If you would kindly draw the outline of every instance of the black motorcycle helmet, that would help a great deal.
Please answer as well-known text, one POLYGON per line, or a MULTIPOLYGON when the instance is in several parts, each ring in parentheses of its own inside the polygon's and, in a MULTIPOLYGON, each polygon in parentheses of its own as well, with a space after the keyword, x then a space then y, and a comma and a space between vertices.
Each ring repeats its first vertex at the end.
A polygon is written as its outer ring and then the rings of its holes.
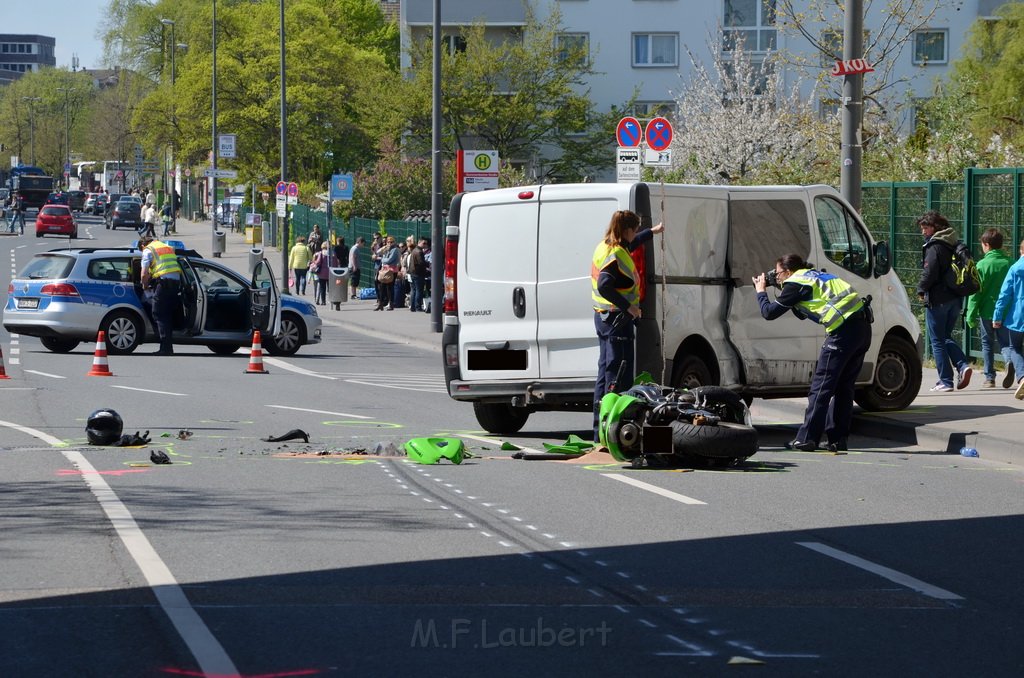
POLYGON ((88 417, 86 430, 89 442, 94 445, 109 445, 119 440, 122 434, 123 424, 121 416, 114 410, 105 408, 95 411, 88 417))

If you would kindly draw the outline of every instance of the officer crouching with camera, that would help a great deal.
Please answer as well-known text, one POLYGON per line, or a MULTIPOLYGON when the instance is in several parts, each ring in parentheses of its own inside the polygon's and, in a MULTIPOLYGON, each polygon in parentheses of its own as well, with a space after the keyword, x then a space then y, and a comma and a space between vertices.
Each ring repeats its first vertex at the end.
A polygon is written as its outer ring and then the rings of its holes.
POLYGON ((775 320, 791 310, 798 318, 811 320, 825 327, 827 337, 821 348, 810 388, 804 422, 795 439, 785 445, 789 449, 812 451, 818 449, 823 433, 827 440, 826 449, 833 451, 847 451, 854 400, 855 383, 871 341, 871 322, 870 297, 862 298, 851 285, 835 275, 816 270, 798 254, 786 254, 776 261, 775 270, 752 277, 762 316, 767 320, 775 320), (766 290, 768 284, 781 289, 775 302, 769 300, 766 290))

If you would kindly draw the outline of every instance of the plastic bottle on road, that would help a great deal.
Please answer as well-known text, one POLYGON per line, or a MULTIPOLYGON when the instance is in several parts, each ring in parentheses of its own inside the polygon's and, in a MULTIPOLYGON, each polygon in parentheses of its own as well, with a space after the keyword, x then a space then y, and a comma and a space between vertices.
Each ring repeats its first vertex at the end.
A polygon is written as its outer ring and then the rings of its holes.
POLYGON ((980 457, 976 448, 970 447, 965 446, 960 449, 961 456, 970 457, 980 457))

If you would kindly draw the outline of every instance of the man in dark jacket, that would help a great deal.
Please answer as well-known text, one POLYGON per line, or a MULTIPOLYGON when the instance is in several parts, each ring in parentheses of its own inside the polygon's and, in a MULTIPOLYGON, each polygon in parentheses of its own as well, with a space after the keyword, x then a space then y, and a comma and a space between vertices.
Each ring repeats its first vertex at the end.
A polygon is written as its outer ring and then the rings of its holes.
POLYGON ((411 292, 410 297, 410 312, 423 311, 424 284, 427 273, 427 266, 424 255, 423 247, 426 242, 421 238, 417 244, 411 235, 408 240, 410 249, 409 260, 409 268, 411 292))
POLYGON ((972 370, 962 349, 951 337, 961 314, 961 299, 947 285, 951 269, 952 257, 958 241, 955 231, 951 228, 947 219, 936 211, 928 211, 918 219, 918 224, 925 239, 922 249, 922 270, 917 288, 918 297, 925 305, 925 318, 939 380, 930 390, 937 392, 946 392, 966 388, 972 375, 972 370), (957 370, 954 376, 953 367, 957 370))

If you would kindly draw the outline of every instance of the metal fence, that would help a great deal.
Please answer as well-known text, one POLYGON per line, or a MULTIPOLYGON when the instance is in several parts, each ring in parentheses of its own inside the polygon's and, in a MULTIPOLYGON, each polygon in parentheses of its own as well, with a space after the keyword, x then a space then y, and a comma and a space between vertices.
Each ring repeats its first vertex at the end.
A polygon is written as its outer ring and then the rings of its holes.
MULTIPOLYGON (((906 288, 912 304, 923 328, 924 307, 917 300, 915 289, 921 270, 921 251, 922 239, 915 220, 926 210, 937 210, 944 215, 963 241, 969 245, 976 258, 982 256, 979 239, 984 230, 991 227, 999 228, 1004 236, 1004 249, 1013 261, 1017 258, 1018 245, 1024 236, 1024 207, 1021 203, 1024 186, 1024 168, 1002 168, 990 169, 968 168, 961 182, 872 182, 863 184, 862 215, 873 237, 890 242, 894 268, 906 288)), ((954 336, 969 355, 980 357, 980 340, 976 329, 965 333, 962 329, 955 332, 954 336)), ((926 355, 930 355, 930 343, 925 341, 926 355)))

